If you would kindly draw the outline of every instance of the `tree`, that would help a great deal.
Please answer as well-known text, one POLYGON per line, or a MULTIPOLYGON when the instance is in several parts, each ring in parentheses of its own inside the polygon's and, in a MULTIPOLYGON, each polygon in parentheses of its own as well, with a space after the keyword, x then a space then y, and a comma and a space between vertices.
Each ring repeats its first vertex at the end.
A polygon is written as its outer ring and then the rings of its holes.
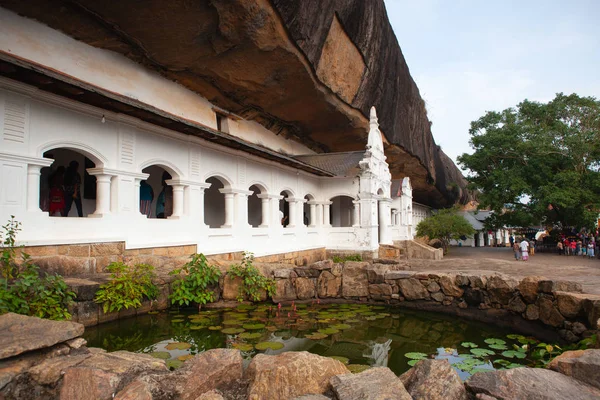
POLYGON ((436 212, 431 216, 426 218, 419 223, 416 228, 416 234, 421 237, 426 236, 432 239, 438 239, 442 241, 444 253, 447 253, 449 244, 452 239, 457 240, 462 236, 470 236, 474 234, 475 230, 465 218, 457 213, 457 209, 453 208, 451 209, 442 209, 436 212))
POLYGON ((499 112, 487 112, 483 117, 471 123, 470 144, 475 150, 473 154, 464 154, 458 158, 459 164, 471 171, 469 179, 472 188, 479 191, 478 199, 482 208, 489 208, 495 211, 497 224, 513 226, 523 226, 542 223, 565 227, 592 228, 600 210, 600 102, 592 97, 580 97, 575 94, 567 96, 560 93, 549 103, 542 103, 525 100, 516 107, 499 112))

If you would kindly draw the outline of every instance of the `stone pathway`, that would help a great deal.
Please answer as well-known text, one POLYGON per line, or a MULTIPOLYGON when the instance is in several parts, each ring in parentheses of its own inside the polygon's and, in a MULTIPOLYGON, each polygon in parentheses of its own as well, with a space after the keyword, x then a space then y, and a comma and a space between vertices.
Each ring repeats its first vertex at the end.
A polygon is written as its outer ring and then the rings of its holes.
POLYGON ((542 276, 555 280, 568 280, 581 283, 585 293, 600 294, 600 259, 590 259, 580 256, 560 256, 554 253, 537 253, 526 262, 521 261, 517 262, 514 258, 513 252, 508 248, 488 248, 452 247, 444 259, 439 261, 410 259, 411 270, 420 271, 430 271, 434 270, 438 272, 447 271, 495 271, 518 277, 522 277, 535 275, 542 276))

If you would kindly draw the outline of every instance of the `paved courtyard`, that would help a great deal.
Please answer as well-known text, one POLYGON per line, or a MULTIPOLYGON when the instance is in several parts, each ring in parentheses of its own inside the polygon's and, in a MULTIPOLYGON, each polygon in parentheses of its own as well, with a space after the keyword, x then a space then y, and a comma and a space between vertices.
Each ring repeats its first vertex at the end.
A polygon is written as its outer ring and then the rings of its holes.
POLYGON ((433 270, 440 271, 456 271, 483 270, 500 272, 519 277, 535 275, 544 276, 548 278, 576 281, 582 284, 584 292, 600 294, 600 259, 588 259, 582 256, 560 256, 555 253, 537 253, 526 262, 520 261, 515 261, 511 248, 490 248, 452 247, 442 261, 418 260, 410 260, 411 265, 414 270, 421 271, 433 270))

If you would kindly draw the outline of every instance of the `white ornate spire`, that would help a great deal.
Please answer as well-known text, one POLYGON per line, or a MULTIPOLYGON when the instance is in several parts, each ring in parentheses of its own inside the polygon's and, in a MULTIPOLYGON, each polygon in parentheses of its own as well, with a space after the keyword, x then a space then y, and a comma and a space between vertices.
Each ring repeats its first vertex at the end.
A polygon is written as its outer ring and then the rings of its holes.
POLYGON ((377 150, 383 154, 383 143, 381 135, 379 128, 378 120, 375 107, 373 106, 370 110, 370 124, 369 122, 370 128, 368 138, 367 149, 372 151, 377 150))

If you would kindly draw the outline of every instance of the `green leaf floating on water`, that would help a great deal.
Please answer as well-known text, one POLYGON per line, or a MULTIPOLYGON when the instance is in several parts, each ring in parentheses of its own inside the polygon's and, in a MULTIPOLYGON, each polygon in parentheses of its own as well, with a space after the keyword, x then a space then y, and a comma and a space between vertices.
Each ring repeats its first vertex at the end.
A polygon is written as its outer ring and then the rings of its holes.
POLYGON ((248 352, 253 350, 254 348, 255 347, 251 344, 245 343, 235 343, 234 342, 233 347, 243 352, 248 352))
POLYGON ((243 325, 243 321, 233 319, 231 320, 227 320, 222 322, 223 325, 228 326, 238 326, 243 325))
POLYGON ((470 342, 462 342, 461 345, 462 347, 469 348, 477 348, 478 346, 477 344, 470 342))
POLYGON ((414 360, 420 360, 425 359, 427 358, 427 354, 418 352, 409 352, 404 354, 405 357, 414 360))
POLYGON ((257 339, 261 337, 262 335, 261 333, 245 332, 242 333, 238 336, 243 339, 257 339))
POLYGON ((233 328, 226 328, 221 330, 222 333, 229 334, 238 334, 246 331, 242 328, 235 328, 231 327, 233 328))
POLYGON ((164 347, 168 350, 186 350, 192 347, 190 343, 180 342, 173 342, 175 343, 170 343, 166 346, 164 347))
POLYGON ((421 359, 413 359, 408 361, 408 365, 412 367, 416 365, 420 360, 421 362, 421 359))
POLYGON ((496 353, 492 350, 479 348, 473 348, 475 349, 470 349, 470 352, 476 356, 479 357, 484 357, 493 355, 496 353))
POLYGON ((506 350, 509 348, 506 345, 502 344, 492 344, 488 346, 492 349, 499 350, 506 350))
POLYGON ((159 351, 150 353, 148 354, 154 358, 163 359, 165 360, 170 358, 171 356, 172 355, 168 352, 164 351, 159 351))
POLYGON ((490 345, 504 345, 507 343, 503 340, 494 338, 487 338, 489 339, 485 339, 484 342, 490 345))
POLYGON ((249 330, 256 330, 263 329, 265 328, 265 324, 259 323, 255 323, 257 324, 246 324, 242 325, 243 328, 249 330))
POLYGON ((350 364, 346 366, 351 373, 359 373, 371 368, 369 365, 355 364, 350 364))
POLYGON ((191 330, 200 330, 205 329, 208 327, 205 325, 193 325, 188 328, 191 330))
POLYGON ((512 350, 509 350, 502 352, 502 356, 509 358, 513 358, 515 357, 519 359, 523 359, 526 357, 526 353, 521 351, 512 350))
POLYGON ((174 360, 167 360, 166 362, 166 366, 170 369, 176 369, 182 366, 184 362, 176 359, 172 359, 174 360))
POLYGON ((349 359, 345 357, 341 356, 331 356, 328 358, 331 358, 339 361, 346 365, 350 364, 349 363, 349 359))
POLYGON ((348 324, 335 324, 337 325, 332 325, 331 328, 341 330, 350 329, 352 326, 348 324))
POLYGON ((340 332, 339 330, 332 327, 328 328, 322 329, 320 329, 317 331, 323 334, 330 335, 335 334, 340 332))
POLYGON ((177 357, 177 360, 185 362, 186 361, 190 359, 194 358, 194 355, 188 354, 186 355, 184 355, 177 357))
POLYGON ((180 318, 175 318, 171 320, 171 323, 179 323, 184 322, 184 319, 180 318))
POLYGON ((523 335, 517 334, 508 334, 506 337, 510 339, 517 339, 526 338, 523 335))
POLYGON ((304 336, 307 338, 313 340, 319 340, 324 339, 328 337, 328 335, 323 333, 317 332, 304 336))
POLYGON ((255 348, 258 350, 268 350, 266 349, 278 350, 284 347, 283 343, 266 341, 267 342, 261 342, 257 344, 256 344, 255 348))
POLYGON ((219 325, 217 326, 209 326, 208 328, 209 330, 213 330, 214 331, 223 329, 223 327, 219 325))

